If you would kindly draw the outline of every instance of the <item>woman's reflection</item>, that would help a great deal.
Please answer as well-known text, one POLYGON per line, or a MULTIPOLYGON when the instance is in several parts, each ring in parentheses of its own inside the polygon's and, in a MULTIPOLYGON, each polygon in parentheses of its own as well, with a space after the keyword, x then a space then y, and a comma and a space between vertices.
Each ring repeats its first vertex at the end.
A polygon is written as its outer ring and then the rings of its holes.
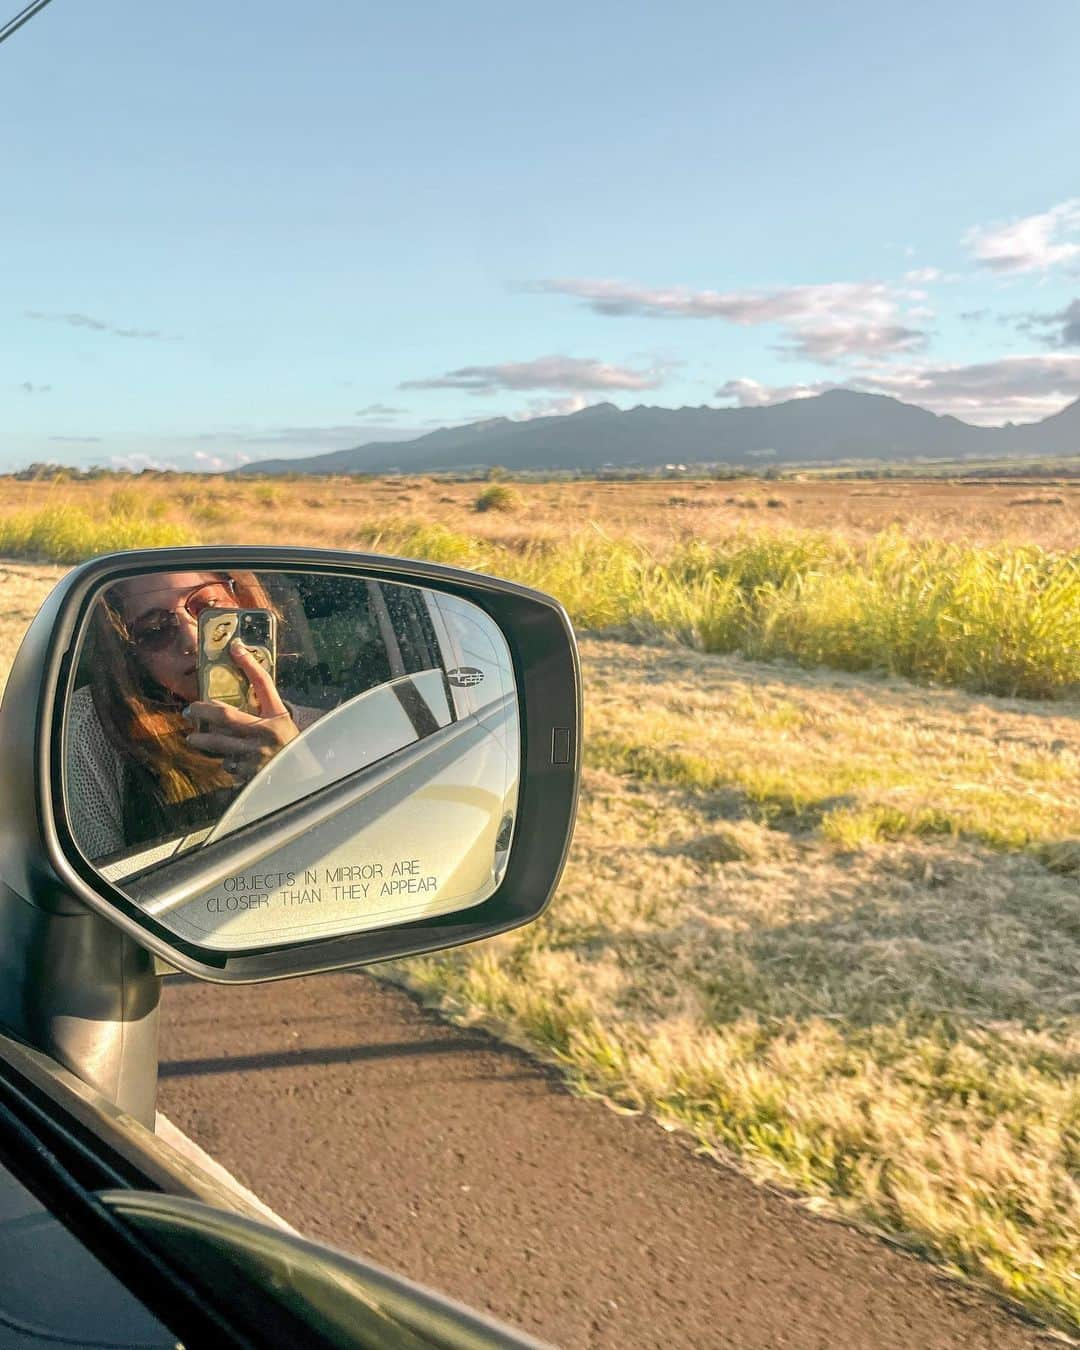
POLYGON ((229 644, 233 662, 249 681, 257 713, 198 700, 198 614, 207 607, 273 609, 261 584, 252 576, 177 572, 143 575, 113 585, 98 604, 93 619, 93 657, 91 682, 74 693, 68 713, 68 807, 72 831, 83 852, 91 859, 214 823, 242 785, 319 714, 317 710, 285 705, 270 675, 237 640, 229 644))

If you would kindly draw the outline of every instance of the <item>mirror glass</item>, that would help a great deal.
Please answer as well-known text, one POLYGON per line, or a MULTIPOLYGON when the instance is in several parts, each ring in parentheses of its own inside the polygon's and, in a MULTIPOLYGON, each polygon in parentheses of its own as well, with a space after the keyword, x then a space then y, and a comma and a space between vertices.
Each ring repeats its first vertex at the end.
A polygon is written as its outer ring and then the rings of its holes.
POLYGON ((518 703, 510 652, 496 621, 475 604, 435 590, 369 577, 305 572, 151 572, 108 585, 91 606, 65 708, 63 739, 63 806, 72 837, 92 867, 166 927, 199 946, 235 951, 350 933, 467 908, 486 899, 502 880, 513 834, 519 775, 518 703))

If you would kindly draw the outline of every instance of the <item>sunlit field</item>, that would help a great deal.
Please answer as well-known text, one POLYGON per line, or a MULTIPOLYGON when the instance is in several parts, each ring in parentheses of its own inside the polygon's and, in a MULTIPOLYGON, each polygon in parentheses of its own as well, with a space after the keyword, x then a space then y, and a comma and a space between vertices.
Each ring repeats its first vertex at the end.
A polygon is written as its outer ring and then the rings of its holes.
POLYGON ((8 603, 0 633, 3 673, 33 609, 69 562, 109 548, 179 542, 289 542, 406 554, 488 570, 555 591, 580 627, 587 702, 586 773, 578 838, 560 891, 543 921, 489 944, 400 964, 390 972, 452 1018, 482 1024, 558 1063, 575 1087, 692 1133, 701 1145, 822 1210, 869 1226, 1016 1299, 1065 1329, 1080 1324, 1080 486, 871 482, 454 483, 423 479, 262 482, 146 477, 86 484, 0 482, 0 544, 8 603))
POLYGON ((509 510, 475 508, 489 484, 417 477, 234 481, 215 475, 145 475, 88 482, 22 482, 0 477, 0 510, 5 514, 24 509, 37 512, 51 505, 76 506, 97 517, 104 511, 120 514, 130 505, 153 519, 199 530, 230 541, 273 542, 284 526, 330 543, 345 543, 370 522, 383 519, 441 524, 496 543, 562 538, 588 527, 666 547, 676 540, 715 541, 737 528, 839 530, 850 538, 865 538, 897 524, 914 535, 984 544, 1035 543, 1050 549, 1074 549, 1080 529, 1080 481, 980 481, 962 485, 940 480, 821 481, 765 480, 506 483, 513 495, 509 510), (237 513, 238 491, 246 509, 237 513))

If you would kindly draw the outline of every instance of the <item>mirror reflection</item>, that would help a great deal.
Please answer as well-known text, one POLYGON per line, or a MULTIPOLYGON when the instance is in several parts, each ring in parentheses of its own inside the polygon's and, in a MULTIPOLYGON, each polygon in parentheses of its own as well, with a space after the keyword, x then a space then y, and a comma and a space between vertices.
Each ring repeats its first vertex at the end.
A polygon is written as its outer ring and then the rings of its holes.
POLYGON ((233 948, 353 931, 480 903, 502 880, 513 828, 519 764, 517 704, 510 654, 497 624, 478 606, 444 593, 386 580, 300 572, 172 572, 137 575, 106 587, 93 604, 66 710, 64 730, 64 806, 71 834, 88 861, 168 926, 202 944, 233 948), (318 819, 296 814, 304 803, 316 803, 318 819))

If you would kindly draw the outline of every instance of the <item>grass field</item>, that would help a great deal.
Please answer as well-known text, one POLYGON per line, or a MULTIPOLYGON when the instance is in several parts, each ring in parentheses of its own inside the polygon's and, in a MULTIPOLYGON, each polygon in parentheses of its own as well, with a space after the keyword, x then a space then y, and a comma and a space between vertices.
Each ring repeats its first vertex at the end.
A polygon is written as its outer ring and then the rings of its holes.
POLYGON ((283 529, 305 539, 344 543, 378 520, 436 522, 486 541, 511 545, 526 540, 559 540, 596 525, 615 538, 630 537, 667 549, 673 541, 718 541, 742 525, 766 531, 787 527, 840 531, 849 539, 867 538, 897 524, 914 535, 979 544, 1035 543, 1049 549, 1073 550, 1080 532, 1080 481, 982 482, 959 486, 947 481, 697 481, 512 483, 520 502, 517 510, 475 510, 486 484, 416 477, 254 482, 210 476, 139 477, 92 482, 22 482, 0 476, 0 513, 38 512, 52 505, 75 507, 91 515, 134 513, 234 542, 275 542, 283 529))
MULTIPOLYGON (((580 1089, 655 1116, 815 1206, 876 1228, 1008 1294, 1064 1329, 1080 1327, 1080 561, 1076 547, 1080 489, 1066 485, 782 483, 515 484, 477 511, 485 485, 412 480, 244 484, 191 480, 125 485, 0 484, 0 552, 68 560, 91 551, 172 531, 200 541, 279 540, 407 552, 511 574, 555 590, 580 622, 587 702, 586 774, 579 832, 562 888, 544 921, 491 943, 403 964, 392 972, 453 1018, 479 1022, 557 1062, 580 1089)), ((4 671, 29 616, 62 568, 27 560, 5 566, 4 671)))

